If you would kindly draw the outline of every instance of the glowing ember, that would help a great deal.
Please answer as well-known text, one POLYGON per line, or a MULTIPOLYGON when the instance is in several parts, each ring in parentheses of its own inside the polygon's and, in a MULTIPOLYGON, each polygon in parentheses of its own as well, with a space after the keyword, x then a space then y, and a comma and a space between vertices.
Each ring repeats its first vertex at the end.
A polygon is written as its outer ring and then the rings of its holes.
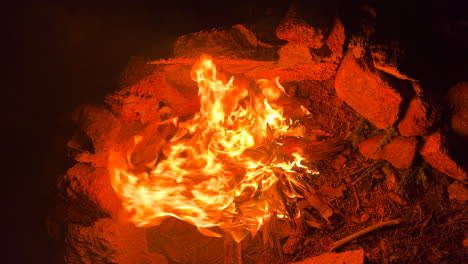
MULTIPOLYGON (((131 214, 131 221, 138 226, 157 225, 166 217, 172 216, 194 224, 204 235, 221 236, 207 228, 218 226, 225 231, 231 233, 236 241, 240 241, 249 233, 255 234, 265 221, 275 212, 279 215, 285 215, 283 202, 278 194, 278 180, 288 191, 284 194, 292 198, 296 195, 292 186, 295 182, 293 174, 299 171, 312 173, 301 163, 303 150, 299 149, 290 156, 279 152, 279 139, 293 136, 298 138, 302 128, 299 123, 283 117, 283 109, 273 102, 286 94, 278 80, 258 80, 255 87, 235 87, 232 77, 227 84, 218 79, 215 66, 210 57, 203 57, 192 69, 192 78, 199 84, 200 110, 189 121, 179 122, 176 117, 172 121, 178 130, 165 146, 152 164, 147 164, 148 170, 137 173, 135 169, 138 164, 132 164, 131 159, 132 149, 125 151, 117 151, 110 154, 109 164, 112 186, 123 201, 123 207, 131 214)), ((142 140, 141 136, 135 136, 135 147, 142 140)))

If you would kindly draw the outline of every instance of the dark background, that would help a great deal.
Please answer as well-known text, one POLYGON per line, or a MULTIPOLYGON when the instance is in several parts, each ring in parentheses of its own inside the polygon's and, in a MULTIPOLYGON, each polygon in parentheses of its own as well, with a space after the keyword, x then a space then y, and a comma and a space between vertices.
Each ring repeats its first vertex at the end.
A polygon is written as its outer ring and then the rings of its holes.
MULTIPOLYGON (((1 263, 57 263, 56 249, 52 247, 47 235, 46 218, 48 206, 48 193, 55 180, 72 164, 65 156, 65 145, 72 132, 70 113, 77 105, 85 103, 102 103, 105 95, 116 89, 118 76, 125 66, 130 56, 141 55, 154 59, 170 57, 172 52, 172 44, 180 35, 213 27, 252 21, 263 18, 266 8, 273 8, 273 15, 282 16, 287 9, 288 1, 185 1, 129 1, 118 0, 93 2, 81 1, 34 1, 20 2, 13 6, 2 3, 2 24, 5 31, 2 35, 4 76, 2 84, 1 104, 2 130, 3 172, 1 176, 3 214, 2 219, 6 235, 1 237, 6 253, 0 259, 1 263)), ((393 38, 405 42, 417 77, 430 80, 430 89, 442 93, 454 83, 462 79, 467 80, 468 10, 462 1, 375 1, 378 20, 377 31, 386 32, 382 38, 393 38)), ((353 15, 363 1, 331 1, 322 1, 326 5, 331 5, 349 21, 354 19, 353 15)))

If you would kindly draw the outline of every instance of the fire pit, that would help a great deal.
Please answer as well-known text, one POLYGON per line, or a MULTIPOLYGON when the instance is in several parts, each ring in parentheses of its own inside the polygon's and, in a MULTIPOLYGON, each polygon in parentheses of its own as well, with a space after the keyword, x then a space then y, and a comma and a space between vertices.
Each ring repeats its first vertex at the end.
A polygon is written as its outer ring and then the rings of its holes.
POLYGON ((63 243, 65 263, 365 263, 395 263, 463 260, 466 255, 466 224, 467 176, 464 162, 454 155, 451 143, 465 144, 466 129, 461 116, 466 116, 467 82, 460 82, 449 93, 450 112, 426 93, 423 81, 404 71, 399 63, 403 55, 398 46, 374 42, 376 12, 372 7, 362 8, 360 27, 348 30, 341 18, 333 14, 322 23, 313 23, 301 5, 293 5, 274 29, 275 37, 253 25, 239 25, 182 35, 174 45, 174 58, 152 61, 137 57, 132 58, 122 75, 120 89, 109 95, 102 105, 82 105, 75 110, 72 118, 78 128, 68 144, 69 154, 78 162, 58 180, 53 196, 54 207, 49 216, 50 235, 63 243), (438 229, 446 231, 450 236, 438 237, 438 229), (450 123, 442 119, 448 114, 452 115, 450 123))

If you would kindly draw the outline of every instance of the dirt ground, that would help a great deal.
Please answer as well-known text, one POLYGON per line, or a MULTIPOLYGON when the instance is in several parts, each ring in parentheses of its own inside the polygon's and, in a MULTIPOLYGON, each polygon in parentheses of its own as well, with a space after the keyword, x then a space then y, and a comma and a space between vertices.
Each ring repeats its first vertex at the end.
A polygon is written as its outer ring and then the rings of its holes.
MULTIPOLYGON (((326 132, 328 136, 317 137, 314 144, 304 144, 305 155, 309 160, 307 164, 318 169, 321 173, 317 175, 302 174, 298 177, 306 187, 304 197, 296 203, 288 204, 288 210, 293 216, 300 212, 301 218, 286 219, 273 216, 254 238, 250 236, 241 242, 240 254, 225 248, 236 246, 227 238, 217 239, 200 236, 194 227, 174 219, 163 222, 162 226, 149 229, 147 238, 152 251, 167 254, 169 260, 177 263, 225 263, 228 256, 234 259, 237 255, 241 256, 242 263, 289 263, 325 253, 332 249, 336 252, 363 249, 368 263, 465 263, 468 259, 468 251, 466 245, 466 232, 468 225, 468 211, 464 202, 449 199, 447 189, 451 181, 447 176, 432 168, 418 156, 410 168, 397 169, 383 159, 374 160, 363 158, 358 149, 359 143, 372 135, 383 133, 391 138, 395 133, 393 129, 385 131, 378 129, 337 99, 333 87, 333 80, 325 81, 305 81, 297 83, 286 83, 285 87, 296 86, 297 101, 307 106, 312 115, 304 122, 313 133, 326 132), (388 226, 380 226, 337 247, 337 241, 381 223, 388 223, 388 226), (201 256, 207 252, 212 252, 210 260, 201 256)), ((284 110, 288 114, 288 105, 284 110)))

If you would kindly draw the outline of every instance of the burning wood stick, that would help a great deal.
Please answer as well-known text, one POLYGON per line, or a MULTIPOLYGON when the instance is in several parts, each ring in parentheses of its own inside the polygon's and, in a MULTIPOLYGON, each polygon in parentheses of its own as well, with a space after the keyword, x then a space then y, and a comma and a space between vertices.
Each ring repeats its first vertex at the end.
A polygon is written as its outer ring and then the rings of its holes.
POLYGON ((382 222, 366 228, 348 236, 340 240, 333 243, 329 249, 329 251, 331 251, 335 250, 348 243, 358 238, 374 231, 382 228, 387 226, 391 226, 400 224, 402 220, 400 219, 396 219, 388 221, 382 222))
POLYGON ((322 217, 324 219, 328 222, 330 222, 330 218, 333 214, 334 213, 333 208, 332 208, 317 194, 315 192, 314 188, 307 184, 306 183, 307 189, 301 187, 304 198, 308 201, 311 206, 317 210, 322 217))
POLYGON ((234 264, 233 247, 235 242, 234 241, 229 233, 225 233, 225 237, 223 245, 224 249, 224 264, 234 264))
POLYGON ((225 234, 225 238, 223 246, 224 246, 224 264, 242 264, 242 246, 241 242, 237 243, 234 240, 230 234, 226 233, 225 234))

